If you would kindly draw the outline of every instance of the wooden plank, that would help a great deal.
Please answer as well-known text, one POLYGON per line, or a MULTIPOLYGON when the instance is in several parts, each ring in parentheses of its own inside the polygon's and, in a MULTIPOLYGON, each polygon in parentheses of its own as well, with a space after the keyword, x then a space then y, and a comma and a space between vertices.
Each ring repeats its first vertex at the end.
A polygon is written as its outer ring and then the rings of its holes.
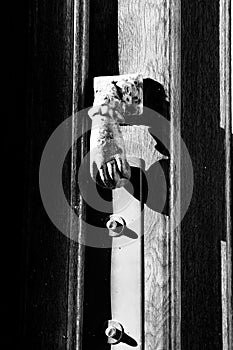
MULTIPOLYGON (((23 313, 21 323, 22 333, 17 342, 25 349, 66 349, 67 333, 67 286, 69 241, 67 237, 57 230, 48 217, 43 206, 40 196, 38 178, 39 166, 42 153, 46 143, 51 134, 60 123, 72 114, 72 63, 73 41, 73 9, 71 0, 62 2, 54 1, 36 1, 29 1, 28 25, 29 24, 27 55, 28 72, 27 89, 27 111, 26 115, 27 135, 26 169, 25 194, 26 199, 23 250, 26 285, 23 292, 24 296, 23 313)), ((64 165, 64 184, 66 195, 69 199, 70 170, 69 172, 69 162, 64 165)), ((70 220, 67 216, 67 228, 70 220)), ((69 141, 65 139, 64 144, 69 141)))
POLYGON ((191 350, 209 348, 218 350, 222 348, 222 322, 221 299, 221 256, 220 241, 225 228, 224 192, 225 170, 224 134, 219 124, 220 120, 219 108, 220 104, 219 89, 220 84, 219 67, 219 0, 199 2, 190 0, 182 2, 181 39, 181 73, 182 107, 181 128, 182 136, 188 148, 192 160, 194 173, 194 186, 192 200, 187 213, 181 224, 181 283, 182 287, 181 332, 182 348, 191 350))
POLYGON ((225 128, 230 108, 230 0, 220 0, 219 6, 219 46, 220 74, 221 78, 220 81, 220 127, 225 128))
MULTIPOLYGON (((73 141, 81 130, 90 130, 91 121, 87 114, 80 114, 76 115, 77 111, 92 105, 94 96, 93 83, 93 77, 101 75, 118 74, 117 61, 117 3, 104 0, 98 0, 94 2, 87 0, 76 0, 74 4, 74 36, 75 40, 73 74, 73 141)), ((102 328, 106 320, 111 318, 110 301, 110 285, 106 281, 110 280, 111 250, 85 246, 75 243, 71 243, 70 253, 69 286, 69 313, 68 318, 69 326, 68 349, 99 348, 104 349, 108 347, 102 333, 102 328), (95 288, 95 294, 98 299, 97 304, 91 293, 95 288)), ((79 167, 85 155, 89 150, 89 141, 90 133, 86 133, 72 147, 71 193, 72 207, 77 209, 71 216, 71 237, 78 237, 78 241, 85 242, 85 237, 95 235, 95 225, 99 225, 107 220, 108 213, 101 213, 102 208, 98 211, 92 208, 92 202, 86 204, 82 196, 79 192, 77 176, 79 167), (77 228, 75 217, 73 215, 79 215, 79 224, 77 228), (87 228, 86 223, 94 225, 87 228)), ((87 198, 93 199, 93 194, 88 191, 88 184, 84 190, 87 198)), ((112 205, 109 200, 108 212, 112 212, 112 205)), ((90 174, 86 173, 86 179, 90 180, 90 174)), ((86 160, 86 169, 89 173, 89 167, 86 160)), ((107 194, 108 200, 111 196, 110 190, 107 194)))
MULTIPOLYGON (((179 124, 179 103, 180 99, 179 76, 179 63, 177 59, 179 55, 179 2, 146 0, 148 1, 135 0, 128 1, 118 0, 118 16, 119 70, 121 75, 136 72, 142 72, 145 78, 149 78, 160 83, 172 105, 171 110, 171 118, 177 119, 176 128, 179 124)), ((171 349, 179 349, 180 300, 179 279, 179 231, 171 238, 165 234, 168 223, 168 217, 145 208, 145 246, 144 250, 145 280, 145 348, 152 349, 168 349, 171 342, 171 349), (176 278, 169 281, 168 277, 171 272, 176 278), (171 311, 171 304, 174 311, 171 311)), ((177 180, 174 175, 171 190, 174 196, 177 180)))
POLYGON ((25 288, 26 269, 25 244, 27 240, 25 233, 26 211, 28 207, 25 198, 27 191, 27 179, 24 174, 27 174, 28 158, 27 160, 29 135, 27 106, 26 99, 26 79, 25 68, 30 65, 25 50, 27 43, 28 35, 28 10, 26 6, 15 2, 13 11, 11 3, 5 3, 4 10, 6 22, 10 24, 11 30, 4 35, 3 45, 6 53, 3 60, 3 76, 2 83, 4 86, 2 99, 4 102, 4 115, 2 127, 3 133, 3 143, 5 146, 2 153, 2 163, 6 169, 3 173, 2 182, 4 190, 2 200, 2 207, 1 214, 5 224, 1 237, 1 288, 2 294, 1 298, 2 302, 1 311, 2 319, 4 320, 1 331, 4 336, 2 340, 2 347, 12 349, 20 346, 23 342, 22 337, 23 319, 22 315, 24 310, 25 304, 24 294, 25 288), (20 87, 12 100, 12 93, 9 93, 16 81, 20 83, 20 87), (16 210, 11 210, 13 202, 18 204, 16 210), (14 328, 14 336, 11 335, 14 328))
MULTIPOLYGON (((83 312, 83 324, 82 345, 81 349, 109 349, 104 332, 104 325, 107 320, 111 319, 110 288, 111 252, 110 248, 102 249, 98 247, 94 247, 86 246, 85 251, 84 282, 84 296, 85 300, 83 312)), ((90 1, 89 34, 89 52, 88 75, 84 91, 84 107, 92 106, 94 99, 93 81, 95 76, 118 75, 117 29, 117 1, 102 0, 90 1)), ((91 198, 91 202, 86 204, 86 219, 88 224, 93 225, 92 229, 89 225, 89 229, 83 233, 89 237, 95 236, 96 232, 95 227, 103 227, 108 219, 109 213, 112 213, 112 195, 111 191, 103 191, 103 188, 98 187, 99 196, 93 198, 93 194, 89 188, 92 181, 90 174, 89 167, 87 166, 89 173, 87 176, 88 181, 86 190, 87 198, 91 198), (93 207, 93 202, 99 203, 100 198, 105 198, 105 209, 99 205, 97 209, 93 207)), ((91 126, 91 119, 86 115, 88 122, 88 127, 91 126)), ((89 150, 88 142, 85 147, 85 153, 89 150)), ((111 246, 111 242, 107 242, 107 247, 111 246)))
POLYGON ((232 328, 232 247, 231 231, 232 227, 231 204, 231 143, 233 130, 231 114, 232 112, 232 97, 231 93, 232 83, 230 80, 231 76, 230 72, 232 52, 231 51, 231 34, 232 30, 230 22, 232 7, 229 0, 220 0, 219 29, 219 34, 220 48, 219 57, 220 63, 219 67, 220 75, 220 126, 225 130, 225 138, 224 142, 225 146, 225 223, 225 231, 223 235, 225 242, 221 241, 222 251, 222 317, 223 339, 223 349, 230 349, 233 341, 232 328))
POLYGON ((170 105, 170 119, 171 123, 170 134, 170 147, 171 151, 170 168, 170 219, 167 239, 168 243, 168 253, 169 267, 168 272, 170 281, 169 286, 170 310, 168 331, 170 336, 169 341, 169 349, 177 350, 181 349, 181 231, 180 227, 181 217, 181 206, 182 196, 181 192, 184 192, 184 178, 181 184, 181 159, 183 152, 181 152, 181 64, 181 2, 172 1, 170 5, 170 71, 170 93, 169 97, 170 105))
POLYGON ((89 0, 74 0, 74 15, 73 36, 74 40, 73 53, 73 73, 72 110, 72 136, 71 159, 71 200, 70 204, 73 209, 70 213, 70 235, 69 264, 68 300, 67 335, 67 350, 82 349, 83 317, 84 289, 84 274, 85 252, 85 245, 79 242, 85 242, 86 227, 84 223, 86 218, 86 207, 82 196, 79 192, 77 179, 78 171, 81 161, 84 157, 88 147, 88 135, 79 131, 87 128, 88 116, 82 118, 83 114, 77 114, 79 110, 85 108, 85 102, 89 64, 89 15, 90 9, 89 0), (78 220, 75 219, 77 214, 78 220))
POLYGON ((125 74, 137 72, 142 73, 144 78, 150 78, 159 82, 164 86, 166 93, 168 93, 170 84, 169 77, 169 72, 170 54, 169 47, 171 39, 169 35, 170 25, 170 18, 169 14, 170 8, 170 1, 162 0, 157 1, 151 0, 141 1, 143 0, 129 1, 118 0, 118 22, 119 28, 118 32, 119 52, 119 70, 120 74, 125 74))
POLYGON ((227 308, 227 268, 226 247, 226 243, 225 241, 221 241, 221 283, 222 303, 222 349, 224 350, 228 350, 230 349, 228 345, 228 330, 227 313, 228 315, 227 308))

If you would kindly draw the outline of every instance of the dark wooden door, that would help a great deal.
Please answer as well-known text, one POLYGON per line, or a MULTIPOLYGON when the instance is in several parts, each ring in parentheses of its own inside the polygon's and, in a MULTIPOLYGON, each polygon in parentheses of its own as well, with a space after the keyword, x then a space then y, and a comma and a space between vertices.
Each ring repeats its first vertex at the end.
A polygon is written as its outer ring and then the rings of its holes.
MULTIPOLYGON (((6 307, 6 327, 4 345, 12 348, 20 344, 26 349, 109 349, 99 327, 111 317, 110 286, 111 249, 100 249, 84 246, 70 239, 91 234, 82 222, 90 222, 97 226, 106 221, 107 215, 101 211, 93 211, 80 195, 77 184, 77 171, 89 148, 89 133, 83 134, 67 155, 63 170, 63 187, 73 212, 65 218, 69 234, 65 235, 58 230, 49 219, 41 199, 38 180, 41 156, 47 141, 54 130, 65 120, 79 111, 93 104, 93 77, 141 72, 144 77, 144 105, 165 117, 170 123, 170 153, 158 139, 159 151, 170 158, 161 162, 168 193, 163 211, 146 214, 150 224, 144 254, 144 273, 150 276, 145 280, 144 349, 198 349, 230 349, 232 337, 231 288, 230 171, 231 123, 230 119, 229 44, 229 1, 210 0, 203 2, 189 0, 174 1, 158 0, 136 1, 79 0, 75 1, 28 1, 24 10, 25 22, 22 33, 15 31, 13 38, 19 38, 19 47, 25 54, 15 63, 15 45, 8 65, 17 71, 12 78, 17 77, 16 100, 7 94, 8 106, 14 106, 7 115, 10 122, 10 133, 8 138, 7 167, 12 176, 7 176, 8 188, 12 189, 12 195, 7 197, 7 215, 11 207, 10 224, 12 235, 4 235, 4 246, 10 249, 10 263, 3 279, 4 285, 9 287, 4 299, 6 307), (182 212, 182 199, 189 183, 179 139, 175 131, 181 134, 191 157, 194 177, 192 200, 180 225, 175 225, 182 212), (23 61, 25 74, 20 76, 18 68, 23 61), (80 217, 80 226, 74 219, 74 214, 80 217), (181 206, 173 206, 178 197, 181 206), (171 226, 168 235, 166 225, 171 226)), ((75 120, 72 127, 73 136, 83 128, 91 128, 90 119, 84 117, 75 120)), ((111 190, 101 195, 107 200, 111 211, 111 190)), ((68 142, 71 134, 67 132, 64 143, 68 142)), ((152 129, 157 126, 150 120, 148 124, 152 129)), ((13 83, 8 83, 9 92, 13 83)))

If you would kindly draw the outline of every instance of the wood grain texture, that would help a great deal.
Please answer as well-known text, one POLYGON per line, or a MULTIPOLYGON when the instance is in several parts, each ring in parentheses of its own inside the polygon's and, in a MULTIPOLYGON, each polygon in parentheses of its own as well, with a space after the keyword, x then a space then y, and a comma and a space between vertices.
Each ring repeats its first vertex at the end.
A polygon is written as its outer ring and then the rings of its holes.
MULTIPOLYGON (((143 203, 144 217, 144 233, 143 237, 144 243, 144 252, 143 261, 144 270, 143 274, 144 278, 144 327, 144 332, 142 349, 159 349, 166 344, 166 336, 165 323, 168 317, 169 311, 169 302, 166 294, 168 281, 167 268, 167 261, 166 233, 165 229, 166 225, 166 218, 149 207, 143 203)), ((155 148, 156 142, 150 134, 148 126, 140 125, 133 125, 131 126, 122 126, 121 128, 125 144, 127 156, 132 157, 141 158, 145 163, 145 174, 149 171, 153 165, 166 157, 155 148)), ((143 202, 145 187, 143 186, 143 192, 141 200, 143 202)))
POLYGON ((180 230, 182 192, 186 192, 184 183, 190 183, 186 176, 181 182, 181 160, 182 156, 180 135, 181 131, 181 1, 178 2, 174 0, 170 4, 170 64, 169 68, 170 76, 170 93, 169 97, 170 105, 170 119, 171 123, 170 134, 170 147, 171 151, 170 158, 170 219, 168 225, 169 226, 167 238, 168 244, 168 264, 170 309, 169 320, 169 348, 175 350, 181 349, 181 228, 180 230))
POLYGON ((149 131, 149 127, 142 125, 133 125, 131 126, 121 126, 121 130, 124 140, 126 151, 127 157, 133 157, 143 159, 145 162, 145 171, 147 171, 154 163, 159 161, 162 159, 166 159, 166 156, 162 155, 155 147, 157 143, 151 135, 149 131), (142 143, 143 140, 143 145, 142 143))
MULTIPOLYGON (((90 27, 88 32, 87 1, 71 1, 37 1, 29 1, 29 43, 28 56, 29 68, 27 98, 28 104, 26 122, 28 129, 28 149, 27 162, 29 166, 26 182, 28 200, 26 205, 24 243, 26 287, 22 321, 23 329, 15 346, 22 345, 25 349, 46 350, 82 348, 107 349, 98 335, 103 322, 111 316, 109 301, 110 290, 108 284, 110 271, 111 252, 86 248, 87 263, 83 264, 83 250, 58 232, 50 222, 42 206, 38 188, 38 169, 41 154, 46 141, 56 126, 68 116, 93 102, 93 77, 100 75, 109 75, 142 72, 144 76, 160 82, 164 87, 170 104, 171 132, 171 147, 179 159, 179 143, 172 131, 180 129, 191 155, 195 171, 195 187, 192 203, 181 227, 182 267, 182 299, 180 295, 179 275, 180 271, 180 231, 165 231, 175 227, 179 212, 172 212, 174 200, 179 194, 180 169, 175 167, 177 158, 170 158, 170 192, 171 220, 147 207, 145 214, 146 243, 145 258, 145 283, 146 349, 180 349, 180 321, 182 333, 182 348, 192 350, 209 348, 219 350, 222 346, 220 237, 227 239, 228 258, 231 262, 230 172, 231 130, 232 124, 229 117, 220 118, 226 130, 220 130, 219 99, 219 30, 219 0, 200 1, 188 0, 182 1, 182 52, 179 45, 180 1, 98 0, 90 3, 90 27), (180 122, 180 55, 182 60, 182 117, 180 122), (82 319, 82 290, 86 297, 84 321, 82 319), (85 334, 84 339, 79 336, 82 323, 85 334), (182 302, 182 320, 180 320, 180 306, 182 302), (78 44, 74 51, 73 38, 78 44), (89 277, 85 281, 82 273, 89 277)), ((97 218, 103 221, 107 216, 103 213, 97 213, 88 208, 87 213, 75 193, 75 185, 72 190, 74 195, 72 205, 77 205, 81 216, 87 215, 90 221, 97 218)), ((73 180, 75 184, 75 172, 80 162, 79 155, 73 153, 73 180)), ((68 167, 64 169, 66 191, 69 197, 70 176, 68 167)), ((81 155, 88 151, 87 139, 83 139, 80 145, 81 155)), ((229 268, 228 275, 229 302, 232 300, 231 287, 232 276, 229 268)), ((71 233, 85 233, 85 227, 72 227, 71 219, 71 233)), ((74 123, 74 134, 83 122, 77 119, 74 123)), ((12 280, 17 264, 17 258, 8 280, 12 280)), ((12 208, 12 198, 17 198, 14 193, 7 208, 12 208)), ((7 338, 7 347, 12 334, 12 327, 7 338)), ((228 319, 232 321, 232 313, 229 307, 228 319)), ((223 89, 225 97, 227 92, 225 84, 223 89)), ((228 342, 232 343, 230 331, 228 342)), ((70 222, 67 217, 67 227, 70 222)), ((153 120, 150 125, 153 129, 153 120)))
MULTIPOLYGON (((73 9, 71 0, 65 1, 30 1, 28 5, 28 36, 27 59, 28 64, 27 81, 27 112, 24 117, 28 128, 27 139, 25 196, 26 200, 24 235, 24 249, 23 253, 25 261, 25 280, 23 313, 22 318, 22 336, 16 341, 25 349, 35 349, 40 350, 51 349, 66 349, 67 335, 67 316, 68 302, 67 287, 69 244, 69 239, 64 235, 53 225, 44 209, 40 196, 38 175, 41 156, 48 139, 57 126, 72 114, 72 63, 73 41, 73 9)), ((70 173, 68 161, 64 166, 64 187, 69 198, 70 173)), ((69 219, 67 215, 67 226, 69 226, 69 219)), ((65 137, 64 144, 69 141, 65 137)))
MULTIPOLYGON (((225 158, 226 162, 225 183, 225 195, 226 207, 225 211, 226 229, 226 242, 227 276, 227 322, 227 335, 228 347, 230 348, 233 341, 233 327, 232 292, 232 174, 231 170, 232 162, 232 114, 228 113, 225 126, 226 131, 225 136, 225 158)), ((233 110, 230 107, 229 112, 233 110)), ((231 94, 231 100, 232 96, 231 94)), ((232 100, 231 101, 232 106, 232 100)))
POLYGON ((72 89, 72 136, 71 159, 71 185, 70 204, 73 209, 70 213, 70 237, 69 262, 68 295, 67 340, 67 350, 82 349, 83 317, 84 291, 84 274, 85 252, 85 245, 79 242, 85 242, 86 227, 84 223, 86 218, 86 207, 78 188, 78 171, 81 161, 84 157, 88 147, 88 135, 83 133, 78 137, 80 130, 87 128, 88 122, 88 118, 82 114, 78 114, 78 110, 85 108, 85 100, 86 94, 89 64, 89 25, 90 7, 89 0, 74 0, 73 27, 73 36, 74 40, 73 51, 73 69, 72 76, 73 82, 72 89))
MULTIPOLYGON (((106 350, 110 348, 103 333, 103 327, 106 320, 111 319, 110 286, 111 254, 111 249, 103 249, 86 246, 85 251, 84 282, 84 295, 83 326, 82 345, 81 349, 97 349, 106 350)), ((89 46, 88 75, 84 91, 84 107, 93 106, 94 96, 93 81, 95 76, 118 75, 117 27, 117 0, 96 0, 90 1, 89 34, 89 46)), ((95 237, 96 232, 95 227, 104 227, 110 213, 112 213, 112 206, 111 191, 108 191, 103 194, 100 187, 98 189, 100 196, 94 197, 87 185, 87 198, 91 198, 90 203, 86 203, 86 219, 88 224, 93 225, 85 233, 88 237, 92 236, 95 237), (101 196, 108 202, 104 209, 99 205, 97 211, 93 207, 93 202, 98 203, 101 196)), ((84 149, 87 153, 89 149, 88 142, 84 149)), ((86 115, 86 119, 90 122, 90 118, 86 115)))
POLYGON ((221 283, 222 303, 222 346, 223 350, 229 350, 228 335, 228 327, 227 316, 228 312, 227 311, 227 268, 226 247, 226 243, 225 241, 221 241, 221 283))
MULTIPOLYGON (((179 2, 161 1, 128 1, 118 0, 118 22, 119 68, 120 74, 139 72, 143 74, 145 78, 149 78, 162 84, 166 94, 171 102, 171 118, 179 118, 180 87, 179 82, 179 65, 176 57, 180 55, 178 46, 179 36, 179 2)), ((179 265, 179 232, 172 238, 166 233, 169 226, 168 217, 158 213, 145 206, 145 244, 144 248, 145 280, 145 349, 179 349, 179 310, 180 306, 179 302, 180 294, 177 284, 179 265), (169 279, 169 273, 172 277, 175 273, 177 280, 169 279)), ((177 191, 176 180, 173 175, 172 192, 177 191)), ((178 120, 175 123, 176 128, 179 124, 178 120)), ((153 120, 150 125, 153 131, 153 120)))
POLYGON ((143 0, 130 1, 118 0, 118 18, 119 28, 118 32, 119 54, 119 68, 120 74, 138 72, 143 74, 144 78, 151 78, 159 82, 164 86, 166 93, 169 93, 169 46, 170 42, 169 31, 169 20, 170 2, 165 0, 160 0, 156 1, 152 0, 141 1, 143 0))
POLYGON ((222 322, 221 299, 221 256, 220 243, 222 235, 226 228, 225 217, 225 155, 224 146, 225 132, 220 127, 220 113, 219 109, 220 103, 219 88, 220 84, 219 67, 219 0, 200 2, 190 0, 182 2, 181 35, 182 48, 181 53, 181 76, 182 106, 181 129, 182 135, 191 156, 194 173, 194 186, 191 204, 181 224, 181 279, 182 293, 181 326, 181 340, 182 348, 191 350, 211 348, 216 350, 222 348, 222 322))
POLYGON ((232 118, 232 99, 231 72, 230 74, 232 52, 231 45, 231 11, 232 7, 229 0, 220 0, 219 17, 219 42, 220 78, 220 125, 225 131, 225 211, 226 231, 224 236, 225 240, 225 250, 223 251, 225 259, 223 262, 226 264, 222 266, 222 280, 224 283, 224 293, 222 297, 223 327, 223 349, 230 349, 233 341, 233 334, 232 326, 233 322, 232 309, 232 233, 231 196, 231 151, 233 127, 232 118))
POLYGON ((220 76, 221 77, 220 82, 220 126, 225 129, 226 123, 226 119, 228 118, 230 107, 230 0, 220 0, 219 15, 219 44, 220 76))

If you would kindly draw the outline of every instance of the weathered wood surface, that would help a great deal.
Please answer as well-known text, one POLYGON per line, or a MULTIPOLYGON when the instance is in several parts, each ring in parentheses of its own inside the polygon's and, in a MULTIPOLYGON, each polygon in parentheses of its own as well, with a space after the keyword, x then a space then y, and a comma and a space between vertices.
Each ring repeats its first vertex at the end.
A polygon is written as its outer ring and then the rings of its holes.
MULTIPOLYGON (((84 296, 85 300, 83 312, 83 322, 82 349, 109 349, 109 345, 106 342, 106 337, 103 332, 103 327, 106 320, 111 319, 110 290, 111 248, 103 249, 91 247, 86 247, 85 251, 84 282, 84 296)), ((118 58, 117 35, 117 1, 101 0, 95 1, 90 1, 89 21, 90 25, 89 30, 89 44, 88 75, 85 86, 84 93, 85 107, 93 106, 94 96, 93 81, 96 76, 118 75, 118 58)), ((100 193, 109 204, 103 209, 99 206, 99 210, 94 209, 91 202, 85 207, 86 213, 86 219, 89 224, 93 225, 93 229, 89 229, 84 233, 90 236, 95 234, 95 226, 103 226, 112 210, 112 196, 111 191, 101 192, 101 188, 99 188, 100 193)), ((98 202, 101 197, 94 198, 90 190, 89 194, 87 184, 87 196, 98 202)), ((89 146, 87 143, 85 150, 88 153, 89 146)))
POLYGON ((232 48, 231 44, 232 26, 231 18, 232 11, 232 7, 229 0, 220 0, 219 17, 219 63, 220 85, 220 125, 225 131, 225 215, 225 219, 226 223, 225 230, 222 237, 221 246, 222 270, 221 268, 222 278, 222 321, 223 343, 223 350, 227 350, 231 348, 233 340, 233 333, 232 326, 233 322, 232 303, 232 226, 231 203, 231 154, 233 126, 232 119, 232 84, 230 70, 231 66, 232 48))
POLYGON ((189 150, 193 165, 194 173, 194 189, 191 204, 181 226, 181 250, 182 254, 181 267, 182 302, 181 317, 181 330, 182 348, 191 350, 211 348, 216 350, 222 348, 222 321, 221 298, 221 255, 220 242, 226 229, 225 194, 225 184, 226 168, 224 143, 225 133, 220 127, 220 81, 222 77, 219 73, 219 0, 209 1, 204 2, 186 1, 182 4, 181 39, 182 46, 181 55, 182 112, 181 129, 183 138, 189 150))
POLYGON ((71 207, 76 209, 70 213, 70 235, 69 260, 68 283, 68 298, 67 321, 67 350, 72 350, 76 348, 81 349, 82 345, 83 321, 84 286, 85 245, 81 244, 84 240, 86 229, 84 222, 86 218, 86 209, 83 198, 79 192, 77 177, 81 160, 85 155, 88 145, 88 135, 80 133, 88 124, 88 118, 82 118, 81 115, 77 118, 77 112, 85 107, 89 64, 89 21, 90 11, 89 0, 74 0, 73 5, 73 36, 74 40, 72 50, 72 65, 73 69, 72 74, 72 136, 71 159, 71 174, 70 183, 71 187, 70 202, 71 207), (81 134, 81 138, 77 136, 81 134), (76 221, 76 214, 78 218, 76 221))
MULTIPOLYGON (((149 78, 160 83, 163 87, 171 104, 171 119, 176 119, 174 125, 179 127, 179 102, 180 98, 179 75, 179 66, 177 61, 179 34, 179 2, 161 1, 133 1, 118 0, 118 32, 119 54, 119 74, 138 72, 142 73, 145 78, 149 78)), ((145 349, 169 349, 169 343, 175 344, 174 349, 178 349, 179 343, 179 331, 176 327, 174 321, 179 325, 179 300, 180 296, 176 279, 177 275, 173 281, 174 274, 177 274, 176 267, 180 258, 177 243, 178 239, 173 236, 173 240, 166 234, 169 223, 167 217, 145 206, 144 248, 145 300, 144 309, 145 317, 145 349), (171 319, 171 305, 176 318, 171 319), (173 277, 169 281, 169 275, 172 271, 173 277), (171 340, 172 336, 175 340, 171 340)), ((171 192, 174 196, 174 189, 179 178, 172 176, 171 192)), ((150 125, 153 132, 153 120, 150 125)), ((178 238, 180 232, 176 232, 178 238)), ((179 175, 177 170, 175 175, 179 175)))
POLYGON ((230 100, 230 0, 220 0, 219 7, 219 71, 221 79, 220 80, 220 126, 225 129, 227 120, 229 117, 230 105, 231 101, 230 100))
POLYGON ((227 285, 227 264, 226 243, 225 241, 221 241, 221 290, 222 298, 221 296, 222 312, 222 340, 223 350, 229 350, 228 336, 229 332, 228 327, 228 322, 227 318, 228 312, 228 305, 227 298, 228 300, 227 285))
MULTIPOLYGON (((144 76, 160 82, 164 88, 170 105, 171 130, 180 127, 180 92, 179 59, 182 58, 182 114, 181 131, 194 163, 196 184, 192 203, 182 226, 182 322, 180 318, 179 254, 179 229, 171 235, 165 235, 165 229, 168 223, 165 215, 153 213, 148 209, 146 252, 146 340, 145 349, 180 349, 179 325, 181 321, 182 348, 192 350, 208 348, 221 350, 221 285, 220 236, 225 238, 226 224, 229 238, 230 200, 229 196, 230 136, 229 119, 224 119, 228 124, 223 136, 219 134, 219 87, 220 83, 219 70, 219 2, 215 0, 200 2, 190 0, 182 2, 182 52, 179 46, 179 1, 120 1, 98 0, 91 2, 90 10, 89 49, 87 40, 80 40, 75 52, 72 45, 74 18, 73 1, 60 2, 52 1, 30 2, 28 59, 29 65, 27 99, 28 103, 26 120, 28 145, 27 164, 30 164, 26 184, 28 201, 25 218, 23 278, 27 280, 21 323, 23 327, 16 345, 22 344, 25 349, 72 349, 81 342, 77 330, 82 323, 81 316, 77 315, 79 279, 82 267, 89 278, 83 284, 86 295, 85 314, 82 325, 86 333, 82 342, 84 348, 103 348, 94 333, 99 331, 99 324, 110 316, 110 305, 105 303, 110 294, 109 288, 101 294, 101 285, 105 285, 110 271, 106 261, 111 261, 111 252, 107 249, 105 253, 91 248, 86 249, 86 262, 84 268, 78 257, 76 244, 73 249, 67 239, 54 228, 43 209, 38 190, 38 169, 40 157, 46 140, 57 125, 67 116, 80 107, 93 105, 93 80, 94 76, 142 72, 144 76), (222 223, 227 211, 221 207, 227 192, 228 223, 222 223), (77 55, 75 71, 77 75, 73 81, 73 53, 77 55), (82 59, 78 56, 81 48, 85 53, 82 59), (67 311, 73 310, 67 323, 67 311), (225 194, 223 183, 227 183, 228 189, 225 194), (227 152, 223 151, 224 139, 227 152), (77 81, 81 70, 82 78, 77 81), (72 96, 79 99, 72 102, 72 96), (81 96, 77 95, 77 91, 81 91, 81 96), (70 280, 68 293, 68 275, 70 280)), ((170 158, 171 181, 170 198, 171 207, 179 188, 179 169, 174 167, 175 159, 170 158)), ((167 115, 158 101, 153 101, 150 106, 162 114, 167 115)), ((179 145, 171 131, 171 147, 179 153, 179 145)), ((76 16, 80 5, 83 9, 89 1, 76 1, 76 16)), ((170 225, 174 227, 178 213, 171 212, 170 225)), ((79 18, 76 23, 76 38, 80 36, 79 18)), ((12 268, 7 281, 11 282, 16 268, 12 268)), ((12 328, 6 341, 8 347, 12 332, 12 328)), ((13 193, 7 208, 12 208, 13 193)), ((67 188, 71 178, 67 175, 67 188)), ((150 95, 150 89, 144 93, 150 95)), ((12 315, 16 311, 11 307, 12 315)), ((83 149, 88 146, 83 142, 83 149)), ((9 295, 14 298, 15 292, 9 295)), ((153 95, 149 99, 155 100, 153 95)))
POLYGON ((144 78, 150 78, 160 82, 164 87, 168 94, 170 87, 169 71, 170 57, 170 49, 171 37, 169 36, 170 26, 170 2, 165 0, 160 0, 156 1, 152 0, 141 1, 143 0, 130 1, 118 0, 118 22, 119 28, 118 32, 119 52, 119 70, 121 74, 137 72, 141 72, 144 78))
MULTIPOLYGON (((43 206, 40 196, 38 177, 41 156, 46 143, 51 134, 60 123, 72 114, 72 63, 73 41, 73 10, 71 1, 39 1, 28 2, 28 28, 24 35, 28 38, 27 54, 25 58, 27 65, 27 88, 26 92, 27 102, 26 114, 22 115, 22 124, 26 125, 27 152, 25 161, 26 173, 24 181, 25 191, 24 195, 25 205, 23 235, 23 272, 22 281, 26 282, 22 292, 23 297, 20 338, 14 336, 11 328, 11 337, 16 339, 19 346, 25 349, 66 349, 67 335, 67 315, 68 305, 67 284, 69 260, 69 239, 57 229, 50 220, 43 206)), ((64 167, 64 185, 67 196, 69 197, 70 171, 69 172, 69 161, 64 167)), ((67 215, 67 228, 69 225, 69 219, 67 215)), ((17 138, 23 136, 18 134, 17 138)), ((7 347, 11 348, 8 343, 7 347)))

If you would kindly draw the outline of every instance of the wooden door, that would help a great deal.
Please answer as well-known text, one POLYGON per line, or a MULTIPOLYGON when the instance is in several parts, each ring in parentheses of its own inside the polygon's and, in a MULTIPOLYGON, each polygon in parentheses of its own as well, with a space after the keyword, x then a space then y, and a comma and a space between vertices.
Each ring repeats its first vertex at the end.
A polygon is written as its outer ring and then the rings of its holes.
MULTIPOLYGON (((91 129, 90 119, 83 113, 80 118, 73 117, 80 111, 93 105, 93 77, 142 72, 144 80, 144 104, 169 121, 170 129, 165 148, 163 140, 156 139, 158 152, 168 157, 158 162, 150 176, 155 177, 155 187, 147 190, 167 202, 160 212, 153 207, 153 197, 145 210, 144 247, 142 258, 143 284, 143 349, 230 349, 232 338, 231 284, 230 157, 231 136, 229 64, 229 0, 210 0, 203 2, 179 0, 117 0, 96 0, 28 1, 27 16, 27 66, 26 110, 18 131, 25 131, 25 142, 20 147, 20 157, 26 159, 23 180, 25 190, 19 193, 24 199, 22 233, 21 237, 22 253, 14 255, 10 276, 14 275, 16 262, 21 258, 21 295, 17 339, 6 338, 13 344, 21 344, 27 349, 110 349, 101 327, 111 316, 110 284, 111 260, 111 248, 102 250, 77 243, 86 235, 96 234, 84 222, 98 226, 107 220, 108 215, 100 210, 94 210, 86 203, 78 189, 78 169, 89 148, 89 133, 83 133, 68 153, 63 168, 63 186, 71 208, 64 220, 67 227, 67 236, 60 232, 49 219, 41 200, 38 181, 41 156, 47 140, 58 125, 73 115, 72 134, 74 139, 82 130, 91 129), (182 221, 183 201, 191 179, 187 177, 186 161, 181 144, 182 139, 186 145, 192 162, 194 181, 192 200, 182 221), (159 175, 161 170, 167 193, 159 191, 159 175)), ((112 211, 111 190, 102 194, 109 203, 108 210, 112 211)), ((12 292, 18 280, 10 278, 8 283, 12 292)), ((145 122, 152 130, 157 126, 152 119, 145 122)), ((67 132, 63 145, 70 142, 71 133, 67 132)), ((15 312, 16 301, 7 309, 15 312)), ((14 251, 19 252, 16 239, 14 251)), ((11 291, 10 301, 16 297, 11 291)), ((19 137, 16 132, 16 145, 19 137)))

